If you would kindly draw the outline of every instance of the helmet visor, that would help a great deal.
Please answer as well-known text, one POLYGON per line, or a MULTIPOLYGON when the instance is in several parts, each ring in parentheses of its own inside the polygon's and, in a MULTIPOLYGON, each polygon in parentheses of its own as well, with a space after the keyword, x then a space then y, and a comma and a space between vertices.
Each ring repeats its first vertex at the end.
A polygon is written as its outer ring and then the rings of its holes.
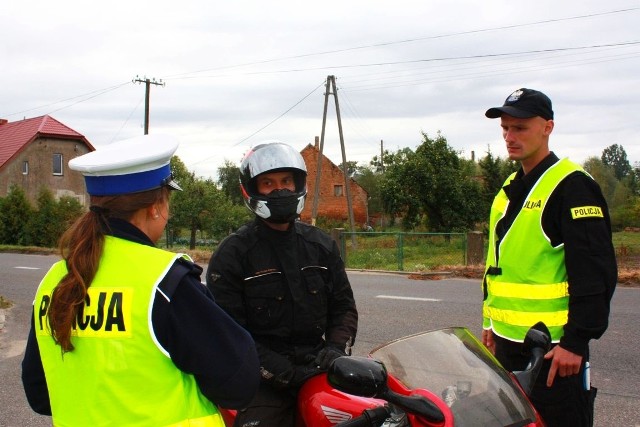
POLYGON ((306 173, 306 166, 303 159, 299 153, 286 144, 275 143, 256 146, 246 154, 241 164, 241 172, 247 179, 251 179, 265 172, 274 172, 283 169, 297 169, 306 173))

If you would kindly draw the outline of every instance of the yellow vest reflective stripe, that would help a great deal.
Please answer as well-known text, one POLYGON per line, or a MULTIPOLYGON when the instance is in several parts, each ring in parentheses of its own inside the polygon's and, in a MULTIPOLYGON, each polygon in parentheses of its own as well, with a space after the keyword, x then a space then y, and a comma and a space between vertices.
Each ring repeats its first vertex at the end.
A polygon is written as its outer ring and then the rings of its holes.
POLYGON ((495 322, 495 321, 512 325, 528 328, 540 321, 543 321, 548 328, 560 326, 561 327, 566 324, 568 312, 567 310, 552 312, 525 312, 499 309, 494 307, 483 307, 483 314, 495 322))
MULTIPOLYGON (((513 341, 522 341, 528 328, 539 321, 544 321, 551 333, 553 342, 558 342, 563 335, 563 326, 568 320, 568 286, 566 270, 564 263, 564 246, 552 247, 549 239, 542 230, 542 214, 549 197, 560 182, 571 173, 582 170, 579 166, 563 158, 544 172, 525 199, 524 205, 500 243, 499 256, 496 247, 496 227, 499 220, 505 215, 509 201, 502 188, 494 200, 490 216, 489 241, 485 278, 487 296, 483 306, 483 327, 493 329, 495 333, 513 341), (502 274, 491 274, 489 267, 499 267, 502 274)), ((506 181, 505 186, 515 177, 513 173, 506 181)))
POLYGON ((172 424, 165 427, 203 427, 220 426, 224 427, 225 425, 220 414, 216 414, 203 417, 190 419, 181 421, 175 424, 172 424))
POLYGON ((489 293, 497 297, 516 298, 541 299, 555 299, 568 296, 568 282, 564 282, 553 284, 539 284, 531 285, 519 283, 501 282, 491 281, 488 287, 489 293))
POLYGON ((193 376, 178 369, 165 351, 158 343, 151 326, 151 311, 157 287, 175 261, 180 255, 107 235, 98 271, 88 290, 89 298, 78 315, 72 333, 73 351, 62 355, 59 346, 55 345, 48 327, 46 311, 51 293, 67 272, 65 262, 61 260, 51 268, 39 286, 34 303, 35 331, 47 381, 53 416, 53 424, 57 426, 203 426, 225 427, 222 419, 215 405, 201 394, 193 376))

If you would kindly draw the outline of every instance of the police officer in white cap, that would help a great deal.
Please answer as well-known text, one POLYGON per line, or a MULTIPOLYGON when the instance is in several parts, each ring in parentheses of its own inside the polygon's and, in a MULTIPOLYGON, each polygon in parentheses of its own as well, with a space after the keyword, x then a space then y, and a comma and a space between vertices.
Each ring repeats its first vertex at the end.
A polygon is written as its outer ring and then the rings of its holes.
POLYGON ((154 245, 162 234, 168 220, 170 190, 181 188, 172 179, 169 161, 179 145, 171 136, 146 135, 116 143, 71 160, 68 167, 83 173, 91 200, 90 209, 63 236, 60 244, 63 260, 53 265, 40 284, 35 297, 32 325, 22 366, 23 385, 30 405, 39 414, 51 415, 55 426, 114 425, 160 426, 177 425, 225 426, 216 405, 232 408, 242 407, 253 397, 259 382, 259 367, 256 349, 251 336, 215 304, 211 295, 200 280, 201 269, 186 256, 158 249, 154 245))

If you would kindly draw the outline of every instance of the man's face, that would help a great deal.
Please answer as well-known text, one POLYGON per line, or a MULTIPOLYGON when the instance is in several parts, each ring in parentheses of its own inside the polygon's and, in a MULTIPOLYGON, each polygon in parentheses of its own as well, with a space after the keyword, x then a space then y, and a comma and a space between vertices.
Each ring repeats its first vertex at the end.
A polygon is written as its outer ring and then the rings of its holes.
POLYGON ((295 193, 295 185, 293 173, 294 172, 286 171, 274 172, 261 174, 256 179, 257 192, 262 195, 267 195, 275 190, 287 189, 295 193))
POLYGON ((528 163, 532 163, 534 166, 545 157, 549 153, 548 142, 548 138, 554 126, 553 120, 546 120, 538 116, 532 118, 522 119, 503 114, 501 117, 501 126, 509 157, 512 160, 528 163))

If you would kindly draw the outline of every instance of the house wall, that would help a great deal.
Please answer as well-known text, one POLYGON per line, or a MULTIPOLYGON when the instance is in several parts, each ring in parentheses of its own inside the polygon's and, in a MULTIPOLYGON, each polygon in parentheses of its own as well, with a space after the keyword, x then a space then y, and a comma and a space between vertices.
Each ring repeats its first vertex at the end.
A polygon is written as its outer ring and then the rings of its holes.
MULTIPOLYGON (((317 218, 327 218, 348 223, 349 218, 344 175, 339 167, 323 156, 321 166, 319 201, 317 209, 317 218), (338 196, 334 195, 334 186, 342 186, 342 195, 338 196)), ((314 145, 308 145, 301 153, 307 168, 307 197, 304 210, 301 215, 301 220, 310 223, 312 216, 312 210, 314 202, 319 150, 314 145)), ((368 193, 352 179, 349 179, 354 219, 356 229, 360 229, 367 221, 367 205, 368 193)))
POLYGON ((38 194, 43 187, 49 189, 57 200, 62 196, 72 196, 77 198, 82 205, 87 206, 89 201, 85 186, 84 179, 81 173, 68 169, 68 163, 71 159, 89 152, 89 148, 81 141, 47 138, 38 138, 31 143, 0 170, 0 197, 5 197, 13 184, 22 187, 31 203, 35 206, 38 194), (53 175, 53 153, 62 154, 62 175, 53 175), (28 161, 28 174, 24 175, 22 171, 24 161, 28 161))

